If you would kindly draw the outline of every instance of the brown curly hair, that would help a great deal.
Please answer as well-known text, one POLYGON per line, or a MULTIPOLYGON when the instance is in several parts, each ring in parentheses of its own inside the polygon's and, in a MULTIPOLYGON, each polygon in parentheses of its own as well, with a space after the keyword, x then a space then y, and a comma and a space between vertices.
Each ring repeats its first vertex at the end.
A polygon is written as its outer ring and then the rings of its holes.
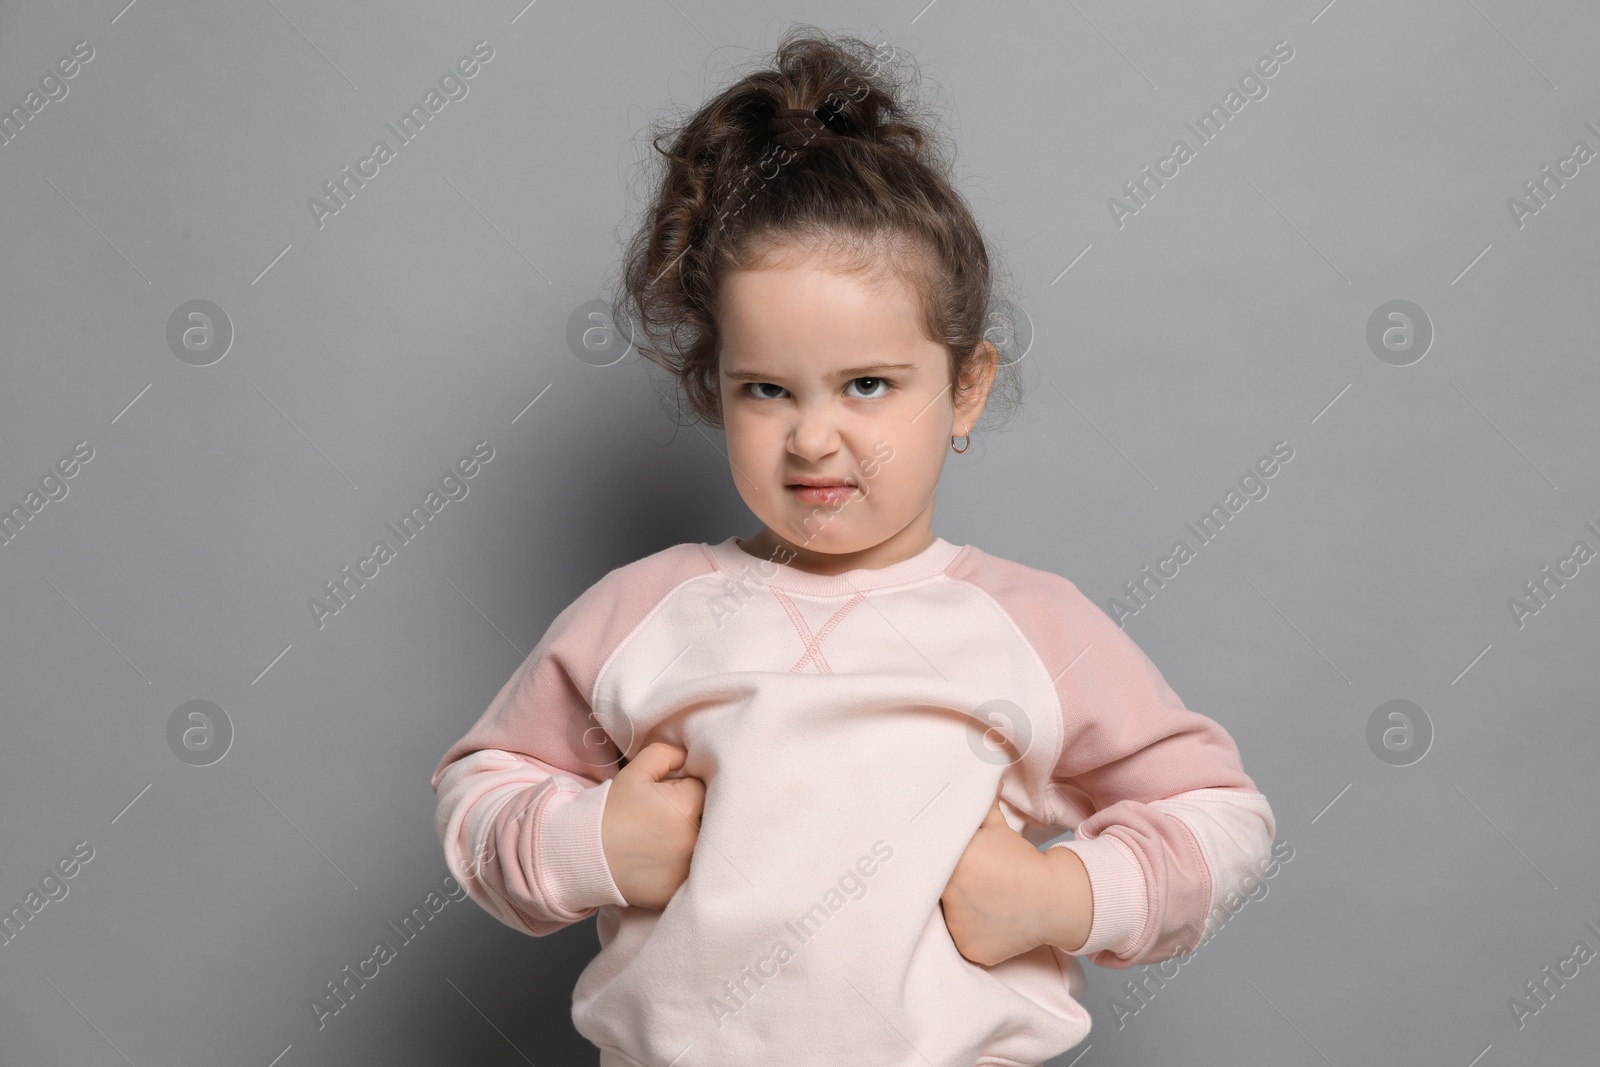
MULTIPOLYGON (((990 254, 975 217, 950 178, 952 156, 907 91, 915 76, 896 65, 900 52, 799 24, 785 32, 769 62, 721 91, 685 120, 657 123, 650 140, 662 173, 623 257, 619 317, 642 356, 670 372, 694 416, 714 426, 722 426, 718 370, 717 294, 720 280, 729 269, 757 269, 791 253, 824 252, 839 271, 900 277, 915 295, 927 336, 947 346, 953 387, 964 383, 978 357, 979 343, 1009 335, 1008 303, 1000 297, 990 254), (799 150, 775 139, 769 127, 775 113, 788 107, 809 109, 834 138, 820 133, 799 150)), ((1001 356, 988 403, 1015 386, 1015 363, 1001 356)))

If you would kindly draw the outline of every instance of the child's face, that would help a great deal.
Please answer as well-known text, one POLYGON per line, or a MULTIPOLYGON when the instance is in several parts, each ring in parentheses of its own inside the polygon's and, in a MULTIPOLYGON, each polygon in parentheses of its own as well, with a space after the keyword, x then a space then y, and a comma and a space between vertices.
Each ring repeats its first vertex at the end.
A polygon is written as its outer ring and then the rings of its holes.
POLYGON ((957 406, 946 347, 925 337, 911 293, 899 279, 835 273, 820 256, 767 269, 729 271, 719 293, 720 395, 734 482, 746 504, 774 535, 812 554, 866 553, 892 539, 904 555, 930 544, 934 492, 953 437, 970 431, 985 401, 993 366, 963 404, 957 406), (846 481, 855 485, 830 502, 801 492, 794 484, 802 478, 846 481))

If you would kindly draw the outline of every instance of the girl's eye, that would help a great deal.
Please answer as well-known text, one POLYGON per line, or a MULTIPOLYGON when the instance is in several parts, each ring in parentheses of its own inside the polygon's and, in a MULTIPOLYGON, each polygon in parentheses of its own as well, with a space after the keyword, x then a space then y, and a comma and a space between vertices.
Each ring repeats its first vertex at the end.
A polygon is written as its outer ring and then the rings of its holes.
MULTIPOLYGON (((869 388, 867 396, 857 398, 881 398, 893 389, 892 383, 886 378, 871 376, 864 376, 852 380, 849 384, 867 383, 880 388, 869 388)), ((766 389, 774 389, 780 393, 784 392, 783 388, 768 382, 752 382, 744 384, 751 397, 758 399, 777 399, 777 396, 762 391, 766 389)))
POLYGON ((881 391, 873 391, 870 398, 875 398, 883 396, 892 388, 891 383, 885 378, 868 376, 855 379, 849 384, 866 383, 870 383, 884 387, 881 391))

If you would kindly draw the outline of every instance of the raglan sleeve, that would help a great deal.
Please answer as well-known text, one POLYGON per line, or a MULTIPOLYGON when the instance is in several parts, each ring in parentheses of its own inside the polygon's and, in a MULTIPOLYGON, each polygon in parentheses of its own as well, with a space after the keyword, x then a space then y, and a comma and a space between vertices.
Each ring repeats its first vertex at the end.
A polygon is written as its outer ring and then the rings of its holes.
POLYGON ((1186 707, 1142 649, 1099 608, 1063 577, 1066 624, 1058 629, 1058 654, 1065 657, 1055 684, 1063 723, 1063 745, 1050 779, 1057 822, 1073 830, 1075 838, 1049 847, 1075 851, 1089 873, 1094 916, 1086 942, 1074 951, 1101 966, 1122 969, 1191 953, 1214 933, 1237 906, 1223 907, 1232 895, 1250 891, 1268 865, 1276 826, 1268 801, 1244 772, 1235 741, 1219 723, 1186 707))
POLYGON ((450 871, 472 899, 500 921, 531 936, 543 936, 592 915, 602 904, 627 905, 613 880, 602 848, 601 825, 609 788, 622 759, 621 749, 596 719, 589 703, 602 658, 614 643, 617 572, 612 572, 561 612, 471 729, 448 749, 431 777, 436 797, 435 826, 450 871))

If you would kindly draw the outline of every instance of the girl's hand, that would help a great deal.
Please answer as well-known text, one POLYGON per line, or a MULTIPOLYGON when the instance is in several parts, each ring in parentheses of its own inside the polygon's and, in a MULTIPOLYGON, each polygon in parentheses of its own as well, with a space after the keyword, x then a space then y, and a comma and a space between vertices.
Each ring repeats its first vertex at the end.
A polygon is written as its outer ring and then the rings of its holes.
POLYGON ((685 764, 686 750, 664 742, 653 742, 617 773, 607 795, 602 821, 602 844, 612 878, 629 906, 663 909, 688 876, 691 856, 697 840, 705 793, 705 782, 691 775, 662 779, 685 764))
POLYGON ((1087 875, 1076 855, 1063 848, 1043 853, 1008 825, 996 799, 963 853, 940 899, 945 923, 961 955, 975 963, 988 967, 1049 942, 1068 950, 1086 941, 1090 917, 1087 875), (1066 853, 1062 858, 1048 853, 1066 853))

